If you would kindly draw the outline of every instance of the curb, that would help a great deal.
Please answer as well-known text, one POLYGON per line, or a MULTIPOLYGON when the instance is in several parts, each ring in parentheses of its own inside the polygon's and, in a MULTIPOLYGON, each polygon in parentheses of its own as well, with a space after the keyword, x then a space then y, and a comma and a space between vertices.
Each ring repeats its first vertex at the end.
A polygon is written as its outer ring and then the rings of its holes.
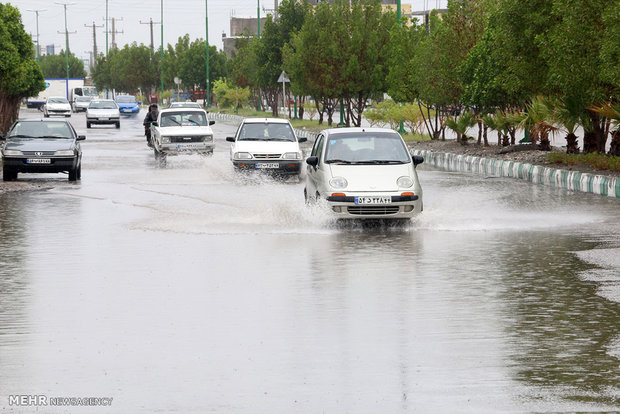
MULTIPOLYGON (((210 119, 214 120, 218 120, 231 122, 236 124, 240 124, 245 118, 245 117, 238 115, 231 114, 213 113, 209 113, 208 115, 210 119)), ((294 128, 295 134, 299 137, 304 137, 310 140, 315 140, 318 133, 300 129, 294 128)))
POLYGON ((526 180, 533 183, 546 185, 573 191, 597 194, 605 196, 620 198, 620 177, 612 177, 545 167, 526 163, 467 155, 448 153, 435 152, 428 150, 414 150, 414 154, 423 156, 428 164, 445 169, 449 171, 474 173, 499 177, 509 177, 526 180))

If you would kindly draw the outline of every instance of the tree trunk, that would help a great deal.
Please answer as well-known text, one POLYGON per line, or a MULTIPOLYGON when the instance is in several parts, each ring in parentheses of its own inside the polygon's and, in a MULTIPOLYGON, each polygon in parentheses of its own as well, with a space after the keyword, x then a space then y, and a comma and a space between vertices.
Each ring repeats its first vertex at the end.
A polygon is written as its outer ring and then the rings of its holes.
POLYGON ((322 125, 323 123, 324 118, 324 114, 320 107, 320 100, 315 98, 314 103, 315 101, 315 106, 317 110, 317 112, 319 116, 319 125, 322 125))
POLYGON ((12 124, 18 119, 19 109, 19 105, 20 99, 16 98, 8 97, 3 94, 0 94, 0 133, 2 134, 6 133, 12 124))
POLYGON ((606 136, 603 125, 600 125, 605 121, 602 122, 599 115, 595 112, 591 111, 589 113, 592 125, 592 129, 590 131, 586 131, 584 135, 584 153, 588 153, 595 152, 605 153, 606 136))
POLYGON ((482 142, 482 120, 480 119, 477 120, 478 128, 478 137, 477 144, 480 146, 482 142))
POLYGON ((510 137, 510 145, 515 145, 516 141, 516 126, 515 128, 511 128, 509 129, 510 137))
POLYGON ((505 133, 503 139, 502 146, 504 146, 505 147, 510 145, 510 137, 509 133, 505 133))
POLYGON ((570 133, 566 136, 567 146, 567 154, 578 154, 580 151, 578 146, 577 137, 574 133, 570 133))
POLYGON ((620 129, 616 129, 618 130, 612 132, 612 137, 611 142, 610 149, 608 154, 614 156, 620 156, 620 129))
POLYGON ((299 96, 298 99, 298 116, 300 120, 303 119, 304 111, 305 113, 304 106, 306 97, 304 96, 299 96))
POLYGON ((487 147, 489 146, 488 137, 488 126, 485 124, 483 127, 483 138, 484 146, 487 147))
POLYGON ((542 132, 541 135, 540 140, 539 149, 543 151, 550 151, 551 147, 550 142, 548 136, 548 132, 542 132))

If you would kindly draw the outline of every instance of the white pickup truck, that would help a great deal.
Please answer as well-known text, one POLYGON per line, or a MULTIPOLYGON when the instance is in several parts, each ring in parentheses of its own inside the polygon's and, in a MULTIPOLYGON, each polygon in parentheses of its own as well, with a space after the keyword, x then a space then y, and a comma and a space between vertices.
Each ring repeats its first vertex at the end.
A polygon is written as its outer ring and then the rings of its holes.
POLYGON ((152 138, 151 142, 153 146, 156 160, 160 161, 165 161, 167 155, 174 155, 192 153, 211 155, 215 146, 212 129, 210 127, 216 121, 209 121, 205 110, 196 108, 171 108, 160 111, 158 120, 152 124, 151 131, 152 138))

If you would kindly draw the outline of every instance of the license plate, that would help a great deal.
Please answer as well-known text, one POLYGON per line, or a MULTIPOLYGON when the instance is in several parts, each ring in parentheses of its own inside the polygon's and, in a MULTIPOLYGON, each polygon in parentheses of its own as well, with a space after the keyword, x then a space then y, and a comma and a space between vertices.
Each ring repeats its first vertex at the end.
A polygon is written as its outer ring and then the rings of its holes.
POLYGON ((177 146, 177 150, 182 151, 190 151, 192 150, 204 148, 204 145, 198 144, 180 144, 178 145, 177 146))
POLYGON ((364 196, 362 197, 355 197, 355 204, 391 204, 391 196, 364 196))
POLYGON ((41 159, 28 159, 27 158, 26 163, 31 164, 49 164, 51 163, 51 159, 45 159, 39 158, 41 159))
POLYGON ((256 165, 255 163, 255 168, 260 169, 275 169, 279 168, 279 163, 257 163, 256 165))

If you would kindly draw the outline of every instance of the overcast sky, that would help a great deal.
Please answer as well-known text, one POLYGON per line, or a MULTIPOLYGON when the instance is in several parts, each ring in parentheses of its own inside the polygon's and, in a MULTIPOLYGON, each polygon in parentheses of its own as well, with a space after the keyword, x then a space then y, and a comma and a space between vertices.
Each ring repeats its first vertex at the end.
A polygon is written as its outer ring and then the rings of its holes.
MULTIPOLYGON (((4 3, 10 3, 20 10, 26 31, 36 38, 36 13, 27 10, 46 10, 39 13, 39 30, 40 42, 42 46, 54 44, 57 52, 65 48, 64 27, 64 7, 60 3, 67 3, 67 26, 69 32, 78 32, 69 36, 70 50, 80 58, 87 58, 93 47, 92 24, 105 26, 96 29, 97 47, 100 52, 105 51, 106 39, 105 30, 106 0, 14 0, 6 1, 0 0, 4 3)), ((116 30, 124 32, 116 34, 116 42, 119 47, 134 42, 150 45, 150 29, 148 24, 139 24, 148 22, 152 18, 154 22, 159 22, 161 14, 160 9, 161 0, 108 0, 108 16, 116 19, 116 30)), ((191 40, 205 37, 205 0, 163 0, 164 8, 164 44, 175 44, 179 36, 189 33, 191 40)), ((207 0, 209 17, 209 43, 221 49, 223 31, 228 37, 230 28, 229 22, 230 16, 243 17, 256 17, 257 0, 207 0)), ((402 4, 411 4, 414 11, 445 5, 448 0, 402 0, 402 4)), ((154 48, 158 48, 161 42, 160 25, 154 25, 154 48)), ((263 8, 269 9, 274 7, 274 0, 260 0, 261 15, 264 16, 263 8)), ((112 30, 110 21, 107 29, 112 30)), ((111 33, 108 40, 111 45, 111 33)))

